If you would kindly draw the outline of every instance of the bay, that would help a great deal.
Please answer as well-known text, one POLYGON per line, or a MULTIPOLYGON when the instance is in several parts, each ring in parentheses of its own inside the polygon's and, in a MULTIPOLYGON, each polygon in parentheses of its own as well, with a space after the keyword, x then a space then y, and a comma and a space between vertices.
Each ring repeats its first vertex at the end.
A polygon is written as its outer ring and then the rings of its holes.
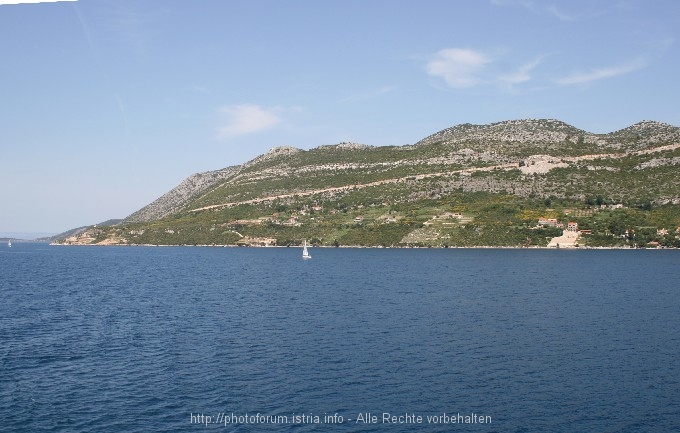
POLYGON ((313 260, 302 260, 299 248, 99 247, 58 247, 41 244, 16 244, 0 251, 0 418, 5 431, 134 432, 159 431, 401 431, 552 432, 595 431, 640 432, 680 431, 680 251, 635 250, 575 251, 478 249, 312 249, 313 260))

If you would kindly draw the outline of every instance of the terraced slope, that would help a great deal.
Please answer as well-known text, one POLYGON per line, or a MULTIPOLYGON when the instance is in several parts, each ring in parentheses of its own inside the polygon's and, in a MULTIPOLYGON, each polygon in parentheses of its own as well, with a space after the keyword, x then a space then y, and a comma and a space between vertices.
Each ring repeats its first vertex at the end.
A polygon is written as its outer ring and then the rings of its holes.
MULTIPOLYGON (((276 148, 242 165, 192 176, 158 200, 127 218, 115 228, 102 230, 88 242, 131 243, 191 243, 224 244, 250 243, 242 239, 267 239, 259 243, 292 243, 313 237, 322 244, 352 243, 370 245, 398 245, 418 243, 436 245, 468 245, 476 236, 463 237, 463 230, 473 226, 485 231, 492 226, 496 230, 510 207, 513 215, 505 223, 515 233, 505 241, 484 238, 477 232, 476 241, 481 245, 516 245, 526 238, 532 238, 530 245, 542 245, 545 239, 531 235, 538 215, 552 213, 566 219, 564 211, 602 204, 619 204, 627 209, 642 209, 648 213, 652 207, 680 205, 680 176, 676 175, 680 157, 680 128, 658 122, 644 121, 610 134, 592 134, 557 120, 517 120, 484 125, 459 125, 432 134, 414 145, 375 147, 353 143, 343 143, 306 150, 289 147, 276 148), (438 227, 435 217, 457 213, 463 216, 440 226, 439 235, 425 234, 421 238, 434 240, 413 242, 408 233, 428 231, 427 223, 438 227), (372 236, 366 229, 368 221, 380 235, 372 236)), ((642 225, 650 215, 642 215, 634 227, 652 227, 642 225)), ((658 222, 669 227, 680 222, 672 219, 658 222)), ((612 235, 611 230, 603 229, 601 235, 612 235)))

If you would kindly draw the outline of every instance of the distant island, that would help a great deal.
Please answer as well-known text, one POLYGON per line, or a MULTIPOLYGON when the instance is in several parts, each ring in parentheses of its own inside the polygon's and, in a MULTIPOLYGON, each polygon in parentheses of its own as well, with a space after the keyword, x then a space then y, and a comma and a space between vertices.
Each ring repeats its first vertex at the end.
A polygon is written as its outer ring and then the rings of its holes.
POLYGON ((34 243, 46 243, 52 241, 55 239, 51 236, 44 237, 46 236, 39 234, 33 234, 29 233, 28 235, 15 236, 9 237, 0 237, 0 244, 17 243, 27 242, 34 243))
POLYGON ((317 246, 425 247, 680 248, 680 127, 647 120, 608 134, 589 133, 555 119, 509 120, 486 125, 461 124, 433 134, 412 145, 375 147, 356 143, 342 143, 303 150, 292 147, 278 147, 242 165, 192 175, 166 194, 126 218, 70 231, 51 239, 53 243, 67 245, 185 245, 296 246, 306 243, 317 246))

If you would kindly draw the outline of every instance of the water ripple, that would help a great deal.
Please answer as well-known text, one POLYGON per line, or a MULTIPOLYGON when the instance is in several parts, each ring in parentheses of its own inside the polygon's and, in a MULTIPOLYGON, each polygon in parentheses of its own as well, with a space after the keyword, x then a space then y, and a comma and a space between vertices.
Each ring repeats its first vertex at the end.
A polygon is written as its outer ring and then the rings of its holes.
MULTIPOLYGON (((222 413, 283 415, 340 413, 347 419, 362 413, 485 414, 493 416, 492 424, 470 426, 476 431, 598 431, 643 432, 680 430, 680 310, 678 252, 614 251, 398 250, 323 249, 303 263, 296 249, 150 248, 65 248, 23 245, 22 253, 3 254, 0 315, 0 418, 9 431, 129 432, 160 431, 197 431, 189 415, 222 413)), ((412 431, 414 426, 345 424, 327 429, 300 423, 284 425, 231 425, 229 431, 412 431)), ((448 432, 460 425, 423 425, 423 431, 448 432)))

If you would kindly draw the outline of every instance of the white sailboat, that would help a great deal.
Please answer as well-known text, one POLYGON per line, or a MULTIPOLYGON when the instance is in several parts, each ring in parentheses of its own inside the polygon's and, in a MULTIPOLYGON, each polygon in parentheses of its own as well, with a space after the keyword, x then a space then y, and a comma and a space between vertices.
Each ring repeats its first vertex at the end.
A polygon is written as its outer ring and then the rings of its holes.
POLYGON ((8 247, 11 248, 12 246, 11 240, 8 240, 8 247))
POLYGON ((309 253, 307 248, 306 241, 305 239, 303 248, 302 257, 304 259, 311 259, 312 257, 309 253))

